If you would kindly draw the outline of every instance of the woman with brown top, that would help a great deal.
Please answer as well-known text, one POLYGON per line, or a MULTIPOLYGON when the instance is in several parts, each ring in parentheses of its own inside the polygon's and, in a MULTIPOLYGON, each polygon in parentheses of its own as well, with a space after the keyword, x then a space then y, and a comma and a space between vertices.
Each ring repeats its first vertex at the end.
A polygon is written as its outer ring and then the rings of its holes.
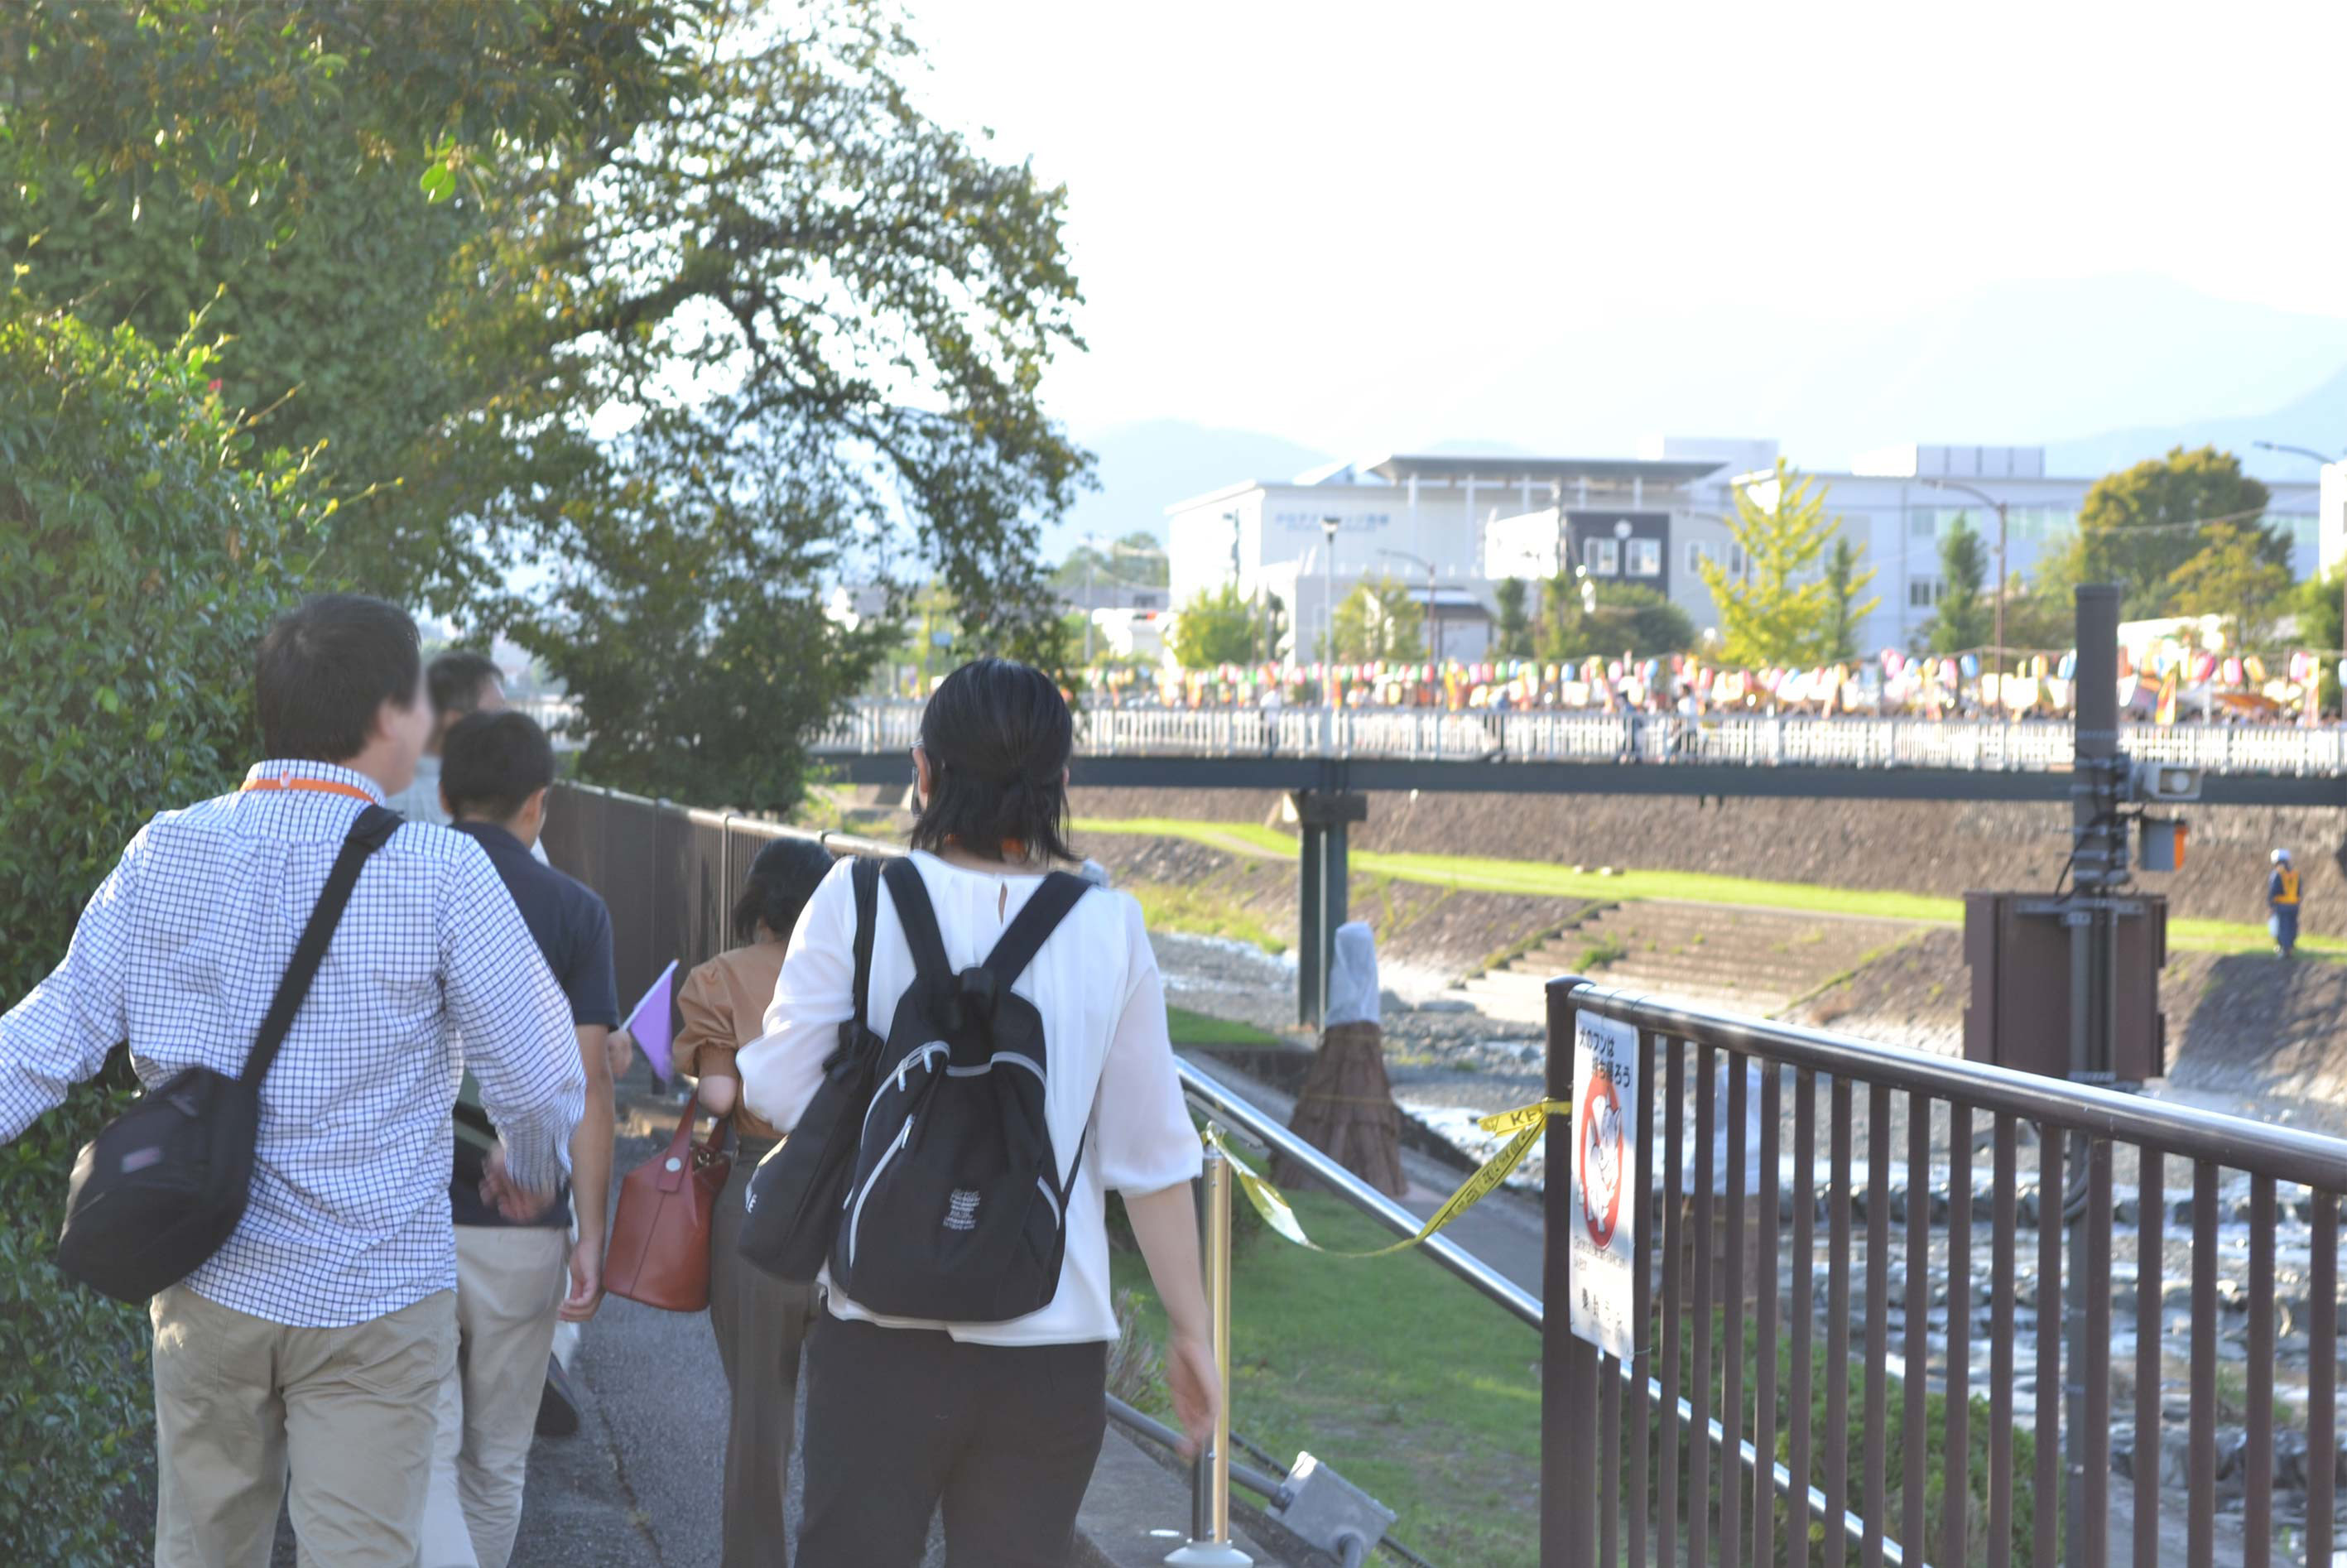
POLYGON ((741 1104, 735 1052, 761 1034, 792 931, 805 903, 831 868, 832 856, 810 840, 781 839, 760 851, 731 920, 740 945, 692 970, 678 996, 682 1026, 672 1045, 676 1069, 698 1079, 698 1097, 713 1113, 731 1114, 738 1148, 726 1187, 712 1219, 710 1317, 731 1394, 723 1524, 724 1568, 760 1568, 788 1563, 783 1506, 792 1445, 802 1341, 818 1298, 814 1282, 783 1282, 742 1260, 736 1251, 750 1175, 781 1134, 741 1104))

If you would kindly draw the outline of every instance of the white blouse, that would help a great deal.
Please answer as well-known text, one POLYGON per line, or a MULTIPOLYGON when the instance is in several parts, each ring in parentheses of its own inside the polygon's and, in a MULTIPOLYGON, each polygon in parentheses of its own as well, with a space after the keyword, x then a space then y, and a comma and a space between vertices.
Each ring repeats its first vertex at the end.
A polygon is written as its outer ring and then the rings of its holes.
MULTIPOLYGON (((885 1317, 866 1311, 836 1289, 826 1289, 833 1315, 897 1327, 942 1329, 963 1342, 1005 1345, 1077 1343, 1115 1339, 1105 1224, 1106 1191, 1144 1195, 1195 1178, 1203 1152, 1174 1073, 1162 983, 1138 904, 1130 896, 1096 887, 1079 899, 1013 987, 1041 1016, 1050 1054, 1046 1115, 1063 1184, 1081 1139, 1083 1152, 1067 1220, 1067 1241, 1057 1293, 1047 1307, 999 1325, 939 1323, 885 1317)), ((736 1062, 748 1108, 779 1128, 794 1126, 820 1081, 822 1063, 836 1046, 838 1024, 853 1013, 855 905, 848 864, 843 860, 811 897, 792 936, 762 1036, 741 1050, 736 1062)), ((911 856, 932 901, 948 959, 958 969, 979 964, 1041 880, 1039 875, 976 871, 917 852, 911 856)), ((885 882, 878 897, 869 992, 868 1026, 885 1040, 915 968, 885 882)))

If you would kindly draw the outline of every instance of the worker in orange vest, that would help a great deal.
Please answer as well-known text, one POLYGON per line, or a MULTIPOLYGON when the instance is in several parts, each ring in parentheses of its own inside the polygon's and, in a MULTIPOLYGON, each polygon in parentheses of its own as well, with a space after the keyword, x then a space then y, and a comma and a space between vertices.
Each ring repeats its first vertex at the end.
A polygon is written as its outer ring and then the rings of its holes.
POLYGON ((2270 876, 2267 894, 2270 914, 2269 927, 2275 942, 2278 956, 2287 958, 2292 957, 2298 932, 2300 907, 2300 879, 2288 849, 2274 849, 2271 859, 2273 868, 2270 876))

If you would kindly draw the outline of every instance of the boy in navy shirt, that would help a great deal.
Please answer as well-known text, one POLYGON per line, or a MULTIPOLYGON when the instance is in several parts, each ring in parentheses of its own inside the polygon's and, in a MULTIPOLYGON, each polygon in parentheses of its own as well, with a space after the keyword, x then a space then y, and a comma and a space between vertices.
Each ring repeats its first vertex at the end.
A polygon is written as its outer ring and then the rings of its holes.
POLYGON ((557 1321, 585 1322, 600 1306, 614 1129, 612 1081, 604 1044, 618 1021, 609 912, 596 893, 533 856, 554 776, 554 755, 544 732, 524 713, 504 711, 475 712, 450 728, 444 744, 440 786, 454 830, 473 837, 486 852, 569 1003, 587 1081, 586 1107, 570 1147, 573 1184, 568 1200, 528 1225, 508 1223, 482 1197, 483 1156, 468 1091, 459 1094, 456 1154, 449 1196, 457 1235, 459 1353, 456 1370, 441 1387, 434 1468, 419 1568, 506 1568, 519 1522, 527 1463, 557 1321))

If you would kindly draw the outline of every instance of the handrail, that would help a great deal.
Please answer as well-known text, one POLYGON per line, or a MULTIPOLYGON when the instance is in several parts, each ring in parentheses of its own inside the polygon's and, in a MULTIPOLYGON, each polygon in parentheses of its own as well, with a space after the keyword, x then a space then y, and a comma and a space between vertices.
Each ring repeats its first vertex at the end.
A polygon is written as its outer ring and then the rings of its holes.
MULTIPOLYGON (((1396 1201, 1377 1191, 1311 1143, 1300 1138, 1207 1071, 1177 1056, 1175 1068, 1188 1094, 1256 1142, 1297 1163, 1347 1203, 1398 1236, 1415 1236, 1424 1222, 1396 1201)), ((1438 1234, 1427 1239, 1420 1249, 1477 1290, 1537 1331, 1544 1326, 1543 1303, 1446 1236, 1438 1234)))
POLYGON ((2290 1184, 2347 1191, 2347 1141, 1988 1064, 1952 1059, 1788 1023, 1758 1020, 1583 983, 1573 988, 1571 1007, 1675 1037, 1702 1036, 1737 1052, 1871 1083, 1881 1083, 2094 1137, 2157 1147, 2168 1155, 2212 1163, 2290 1184))
MULTIPOLYGON (((1415 1236, 1423 1222, 1196 1065, 1177 1056, 1174 1065, 1187 1093, 1248 1136, 1302 1165, 1342 1200, 1397 1235, 1415 1236)), ((1438 1233, 1421 1244, 1421 1249, 1450 1272, 1537 1330, 1544 1326, 1543 1302, 1499 1275, 1472 1254, 1438 1233)), ((1797 1486, 1787 1465, 1771 1462, 1772 1484, 1779 1495, 1802 1498, 1812 1519, 1828 1518, 1827 1499, 1820 1489, 1797 1486)), ((1748 1477, 1761 1461, 1752 1443, 1737 1439, 1736 1445, 1743 1473, 1748 1477)), ((1707 1419, 1707 1435, 1714 1450, 1724 1451, 1731 1440, 1720 1420, 1707 1419)), ((1845 1510, 1841 1529, 1853 1543, 1864 1538, 1864 1520, 1845 1510)), ((1647 1403, 1659 1408, 1664 1396, 1660 1380, 1646 1378, 1647 1403)), ((1884 1562, 1895 1566, 1904 1563, 1897 1542, 1883 1542, 1884 1562)), ((1682 1421, 1691 1427, 1694 1414, 1688 1400, 1676 1400, 1682 1421)), ((1635 1392, 1636 1379, 1626 1362, 1620 1377, 1635 1392)))

